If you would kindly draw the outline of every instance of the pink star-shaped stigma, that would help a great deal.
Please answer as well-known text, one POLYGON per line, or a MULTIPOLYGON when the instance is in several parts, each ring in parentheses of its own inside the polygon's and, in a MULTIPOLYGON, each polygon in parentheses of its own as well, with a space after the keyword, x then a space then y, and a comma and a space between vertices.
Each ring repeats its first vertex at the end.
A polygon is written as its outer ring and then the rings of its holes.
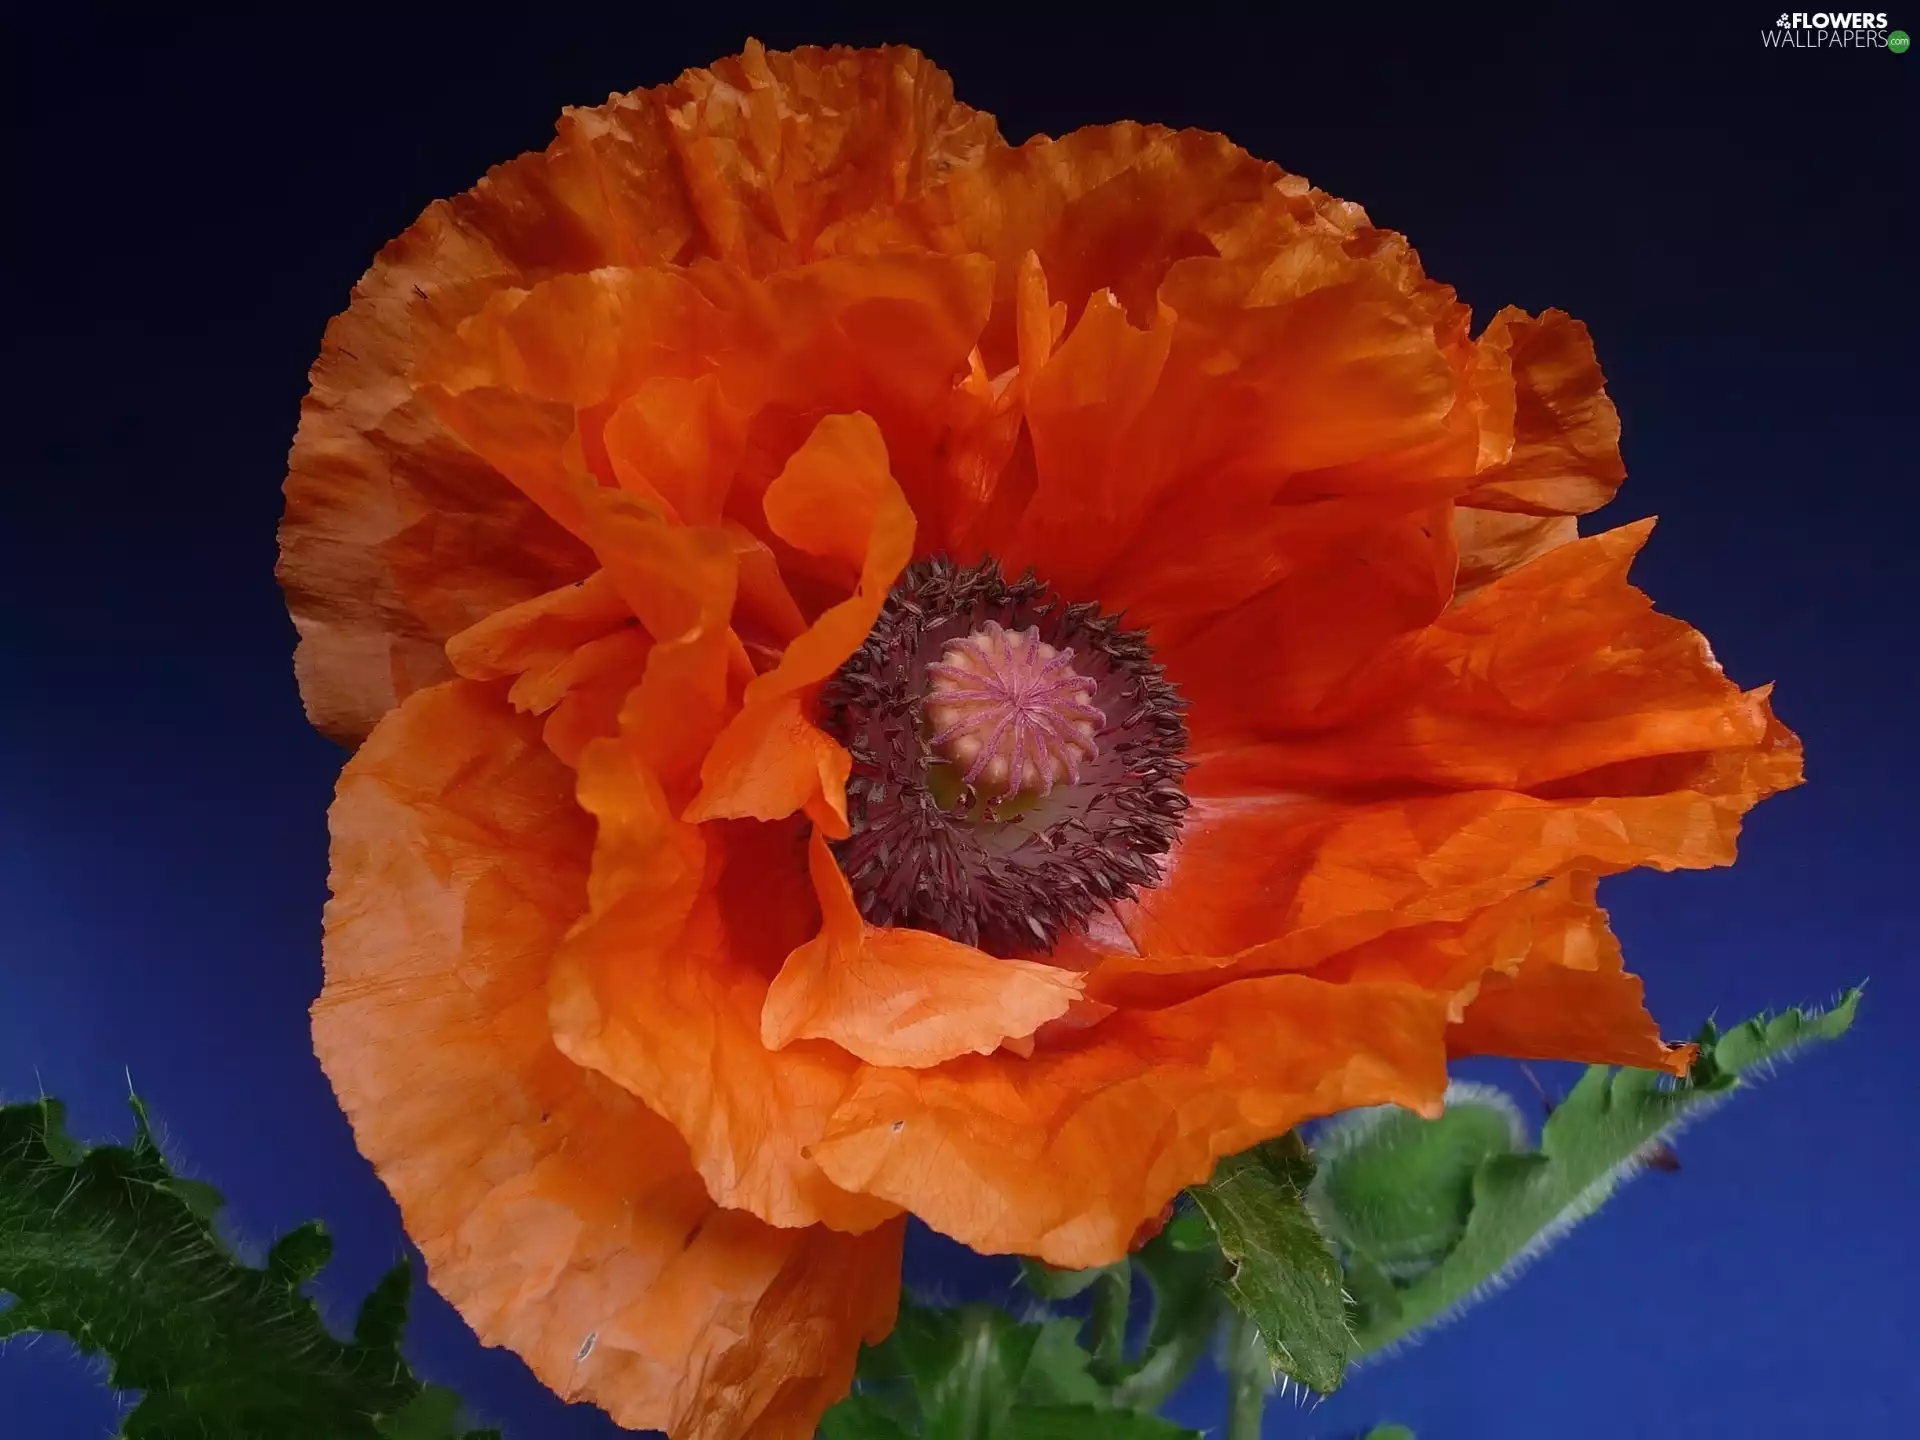
POLYGON ((963 781, 1001 796, 1034 789, 1046 796, 1060 780, 1078 784, 1081 763, 1099 755, 1096 735, 1105 718, 1091 702, 1097 684, 1072 668, 1073 651, 1059 651, 1040 640, 1037 628, 1011 632, 989 620, 980 629, 947 646, 940 661, 926 666, 932 680, 926 709, 935 731, 930 743, 958 765, 968 766, 963 781))

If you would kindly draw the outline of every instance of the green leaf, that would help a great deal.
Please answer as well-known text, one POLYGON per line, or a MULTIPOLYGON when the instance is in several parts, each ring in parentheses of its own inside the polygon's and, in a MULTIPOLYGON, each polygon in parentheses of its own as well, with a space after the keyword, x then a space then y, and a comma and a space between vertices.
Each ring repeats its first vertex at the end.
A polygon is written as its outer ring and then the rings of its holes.
POLYGON ((1619 1184, 1642 1168, 1643 1157, 1681 1125, 1724 1100, 1739 1086, 1742 1073, 1768 1067, 1801 1045, 1838 1037, 1853 1023, 1861 993, 1856 988, 1828 1012, 1794 1012, 1741 1025, 1723 1035, 1709 1025, 1700 1037, 1701 1050, 1686 1080, 1675 1081, 1656 1072, 1592 1066, 1544 1124, 1538 1152, 1493 1154, 1481 1161, 1472 1179, 1472 1208, 1459 1241, 1439 1263, 1409 1283, 1394 1287, 1388 1304, 1365 1283, 1355 1289, 1361 1315, 1359 1341, 1362 1351, 1374 1351, 1398 1342, 1497 1287, 1607 1199, 1619 1184))
POLYGON ((268 1255, 267 1268, 270 1275, 283 1283, 295 1286, 302 1285, 314 1278, 332 1259, 333 1243, 324 1225, 315 1220, 290 1231, 274 1244, 268 1255))
POLYGON ((1703 1049, 1709 1049, 1716 1071, 1735 1076, 1746 1070, 1775 1063, 1808 1043, 1834 1040, 1848 1031, 1856 1017, 1863 990, 1858 987, 1846 992, 1830 1010, 1809 1012, 1796 1008, 1771 1017, 1755 1017, 1720 1036, 1710 1022, 1702 1034, 1703 1049))
POLYGON ((409 1313, 412 1280, 411 1267, 404 1259, 386 1272, 361 1306, 356 1318, 354 1337, 356 1344, 370 1350, 397 1350, 409 1313))
POLYGON ((1384 1423, 1369 1431, 1364 1440, 1415 1440, 1414 1432, 1402 1425, 1391 1423, 1384 1423))
POLYGON ((1199 1432, 1190 1431, 1160 1417, 1136 1411, 1094 1409, 1086 1406, 1022 1406, 1012 1410, 1003 1434, 1007 1440, 1201 1440, 1199 1432))
POLYGON ((160 1151, 144 1107, 135 1099, 135 1136, 130 1146, 83 1147, 66 1132, 61 1104, 50 1099, 0 1107, 0 1289, 15 1301, 0 1314, 0 1334, 55 1332, 68 1336, 84 1353, 106 1357, 112 1386, 144 1393, 123 1422, 123 1440, 249 1440, 267 1434, 279 1440, 442 1440, 453 1435, 454 1410, 419 1386, 397 1349, 398 1329, 385 1321, 349 1343, 330 1335, 299 1286, 325 1262, 325 1231, 306 1226, 281 1240, 263 1270, 238 1263, 212 1227, 219 1192, 173 1174, 160 1151))
POLYGON ((443 1440, 454 1433, 461 1402, 455 1393, 439 1387, 426 1387, 397 1413, 378 1422, 374 1429, 386 1440, 443 1440))
POLYGON ((160 1183, 160 1188, 181 1201, 190 1213, 210 1227, 226 1202, 222 1193, 212 1185, 202 1181, 176 1176, 172 1176, 160 1183))
POLYGON ((66 1108, 63 1101, 50 1097, 42 1097, 37 1103, 40 1111, 40 1145, 47 1163, 69 1169, 79 1166, 85 1157, 86 1149, 67 1132, 66 1125, 66 1108))
POLYGON ((1484 1159, 1524 1147, 1527 1133, 1518 1109, 1505 1093, 1487 1086, 1458 1082, 1448 1088, 1445 1114, 1430 1122, 1411 1111, 1388 1106, 1349 1113, 1332 1123, 1316 1140, 1319 1169, 1308 1201, 1334 1240, 1366 1256, 1386 1274, 1401 1278, 1417 1275, 1442 1259, 1462 1237, 1472 1205, 1472 1181, 1484 1159))
POLYGON ((399 1412, 376 1423, 376 1432, 386 1440, 501 1440, 500 1431, 491 1429, 461 1432, 458 1424, 462 1403, 458 1395, 442 1387, 427 1386, 399 1412))
POLYGON ((1099 1417, 1101 1428, 1081 1429, 1078 1434, 1115 1437, 1182 1435, 1182 1431, 1131 1428, 1128 1421, 1107 1421, 1114 1395, 1096 1376, 1092 1356, 1081 1342, 1082 1321, 1068 1316, 1021 1324, 996 1307, 979 1305, 940 1310, 903 1301, 896 1329, 887 1340, 862 1352, 855 1395, 829 1410, 819 1429, 823 1440, 1006 1440, 1023 1435, 1064 1433, 1047 1427, 1099 1417))
POLYGON ((972 1440, 1001 1433, 1040 1338, 1041 1326, 1020 1324, 997 1306, 971 1305, 951 1310, 938 1310, 903 1302, 895 1331, 887 1343, 894 1348, 919 1400, 922 1440, 972 1440))
POLYGON ((1015 1390, 1016 1403, 1030 1405, 1075 1405, 1101 1407, 1110 1404, 1107 1390, 1091 1372, 1092 1355, 1080 1342, 1081 1321, 1065 1317, 1041 1322, 1026 1365, 1015 1390))
POLYGON ((896 1418, 879 1398, 868 1394, 855 1393, 836 1404, 823 1415, 817 1433, 818 1440, 914 1440, 914 1432, 896 1418))
POLYGON ((1231 1268, 1224 1285, 1236 1308, 1257 1328, 1274 1369, 1322 1395, 1338 1387, 1353 1351, 1340 1266, 1304 1201, 1315 1165, 1299 1137, 1290 1135, 1220 1161, 1209 1184, 1190 1191, 1214 1229, 1221 1251, 1231 1268))

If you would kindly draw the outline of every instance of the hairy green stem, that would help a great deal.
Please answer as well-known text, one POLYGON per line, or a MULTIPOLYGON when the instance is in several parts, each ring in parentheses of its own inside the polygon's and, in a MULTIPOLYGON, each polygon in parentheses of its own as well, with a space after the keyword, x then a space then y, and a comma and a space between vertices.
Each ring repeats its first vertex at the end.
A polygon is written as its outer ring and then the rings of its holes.
POLYGON ((1112 1393, 1114 1404, 1119 1408, 1156 1410, 1177 1390, 1205 1354, 1214 1337, 1207 1328, 1190 1328, 1179 1332, 1149 1353, 1144 1360, 1114 1387, 1112 1393))
POLYGON ((1229 1410, 1226 1440, 1260 1440, 1264 1405, 1270 1371, 1264 1345, 1252 1323, 1236 1312, 1229 1318, 1226 1337, 1227 1376, 1229 1387, 1229 1410))

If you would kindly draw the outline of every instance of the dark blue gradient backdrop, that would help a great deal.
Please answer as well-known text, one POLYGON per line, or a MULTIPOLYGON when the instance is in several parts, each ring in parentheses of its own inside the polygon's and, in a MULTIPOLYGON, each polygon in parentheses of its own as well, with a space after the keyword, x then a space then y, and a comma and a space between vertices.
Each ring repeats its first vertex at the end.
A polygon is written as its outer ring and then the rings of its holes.
MULTIPOLYGON (((253 1246, 314 1215, 333 1227, 339 1256, 318 1287, 339 1322, 404 1245, 393 1204, 360 1158, 309 1048, 305 1010, 318 986, 326 805, 341 754, 304 725, 288 663, 293 637, 271 575, 283 462, 319 334, 379 245, 494 162, 547 143, 555 115, 763 40, 917 43, 1014 139, 1127 117, 1221 130, 1401 229, 1484 320, 1503 304, 1564 308, 1590 324, 1625 422, 1630 481, 1604 520, 1662 517, 1637 576, 1664 608, 1701 626, 1736 680, 1777 683, 1780 714, 1806 738, 1811 783, 1757 811, 1733 871, 1609 880, 1602 893, 1669 1032, 1874 981, 1862 1024, 1846 1045, 1808 1058, 1685 1137, 1682 1173, 1644 1177, 1511 1289, 1312 1410, 1276 1402, 1269 1435, 1335 1438, 1394 1417, 1428 1440, 1901 1434, 1914 1421, 1915 1129, 1915 626, 1914 140, 1920 54, 1762 50, 1772 10, 1673 12, 1644 25, 1603 10, 1523 21, 1294 21, 1268 6, 1235 20, 1106 17, 1080 31, 987 11, 963 18, 730 15, 726 5, 518 11, 157 22, 71 7, 0 37, 8 78, 0 530, 0 1090, 65 1095, 83 1135, 125 1134, 127 1076, 162 1118, 183 1164, 227 1190, 234 1233, 253 1246)), ((617 1433, 599 1413, 563 1405, 426 1295, 410 1343, 421 1371, 462 1391, 514 1440, 583 1440, 617 1433)), ((115 1402, 61 1342, 0 1352, 0 1437, 89 1440, 112 1433, 115 1402)), ((909 1278, 947 1296, 1001 1293, 1010 1271, 918 1234, 909 1278)), ((1218 1382, 1202 1375, 1179 1401, 1181 1419, 1220 1426, 1218 1382)), ((1475 1072, 1519 1085, 1511 1064, 1475 1072)))

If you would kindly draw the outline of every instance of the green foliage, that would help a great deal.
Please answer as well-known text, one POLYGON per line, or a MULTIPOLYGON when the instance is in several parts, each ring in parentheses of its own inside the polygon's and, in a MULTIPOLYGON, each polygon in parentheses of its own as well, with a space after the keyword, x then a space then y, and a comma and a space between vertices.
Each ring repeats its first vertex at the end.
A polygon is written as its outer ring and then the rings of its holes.
POLYGON ((1114 1411, 1085 1406, 1031 1406, 1014 1412, 1007 1440, 1199 1440, 1198 1434, 1155 1415, 1134 1411, 1114 1411))
POLYGON ((1592 1066, 1545 1123, 1537 1152, 1490 1146, 1472 1167, 1466 1211, 1456 1239, 1442 1249, 1423 1251, 1417 1273, 1396 1280, 1394 1270, 1415 1251, 1410 1238, 1431 1239, 1440 1233, 1381 1216, 1446 1216, 1457 1200, 1460 1162, 1472 1152, 1458 1123, 1436 1122, 1433 1141, 1404 1138, 1417 1117, 1382 1125, 1371 1134, 1347 1139, 1334 1167, 1356 1166, 1366 1183, 1327 1186, 1318 1193, 1337 1214, 1334 1227, 1345 1243, 1348 1287, 1354 1298, 1359 1342, 1362 1352, 1388 1347, 1497 1288, 1574 1224, 1589 1215, 1679 1126, 1726 1099, 1740 1084, 1743 1073, 1768 1066, 1803 1044, 1836 1038, 1851 1026, 1861 993, 1854 989, 1827 1012, 1791 1011, 1771 1019, 1752 1020, 1723 1034, 1709 1024, 1699 1037, 1700 1052, 1684 1081, 1649 1071, 1592 1066), (1387 1176, 1434 1187, 1434 1195, 1383 1208, 1378 1187, 1387 1176), (1376 1138, 1396 1153, 1367 1155, 1376 1138))
POLYGON ((1020 1324, 999 1307, 980 1305, 938 1310, 903 1300, 898 1324, 887 1340, 862 1352, 858 1392, 826 1413, 819 1430, 822 1440, 1048 1440, 1060 1437, 1111 1437, 1115 1440, 1185 1440, 1191 1433, 1145 1412, 1116 1404, 1112 1390, 1094 1375, 1094 1356, 1080 1342, 1081 1321, 1065 1317, 1020 1324))
POLYGON ((1401 1279, 1421 1274, 1442 1258, 1461 1240, 1472 1205, 1472 1182, 1483 1160, 1518 1149, 1526 1143, 1526 1129, 1518 1111, 1505 1093, 1480 1085, 1456 1084, 1448 1090, 1446 1111, 1432 1123, 1396 1106, 1350 1113, 1318 1136, 1319 1171, 1308 1201, 1332 1238, 1368 1259, 1384 1273, 1401 1279))
MULTIPOLYGON (((0 1106, 0 1289, 15 1299, 0 1315, 0 1337, 33 1332, 64 1333, 85 1353, 106 1357, 113 1386, 145 1393, 123 1422, 122 1440, 379 1440, 450 1440, 459 1434, 457 1396, 418 1384, 398 1349, 412 1279, 404 1262, 386 1276, 364 1306, 352 1342, 328 1333, 312 1301, 299 1292, 331 1258, 331 1240, 319 1224, 302 1225, 273 1246, 264 1269, 243 1265, 228 1251, 213 1226, 222 1198, 211 1186, 173 1174, 160 1152, 143 1105, 134 1098, 135 1134, 131 1146, 84 1147, 68 1133, 59 1100, 0 1106)), ((467 1431, 465 1440, 497 1440, 497 1432, 467 1431)))
MULTIPOLYGON (((825 1414, 819 1436, 836 1440, 1197 1440, 1155 1413, 1228 1325, 1229 1437, 1257 1436, 1264 1395, 1276 1374, 1330 1393, 1354 1356, 1388 1347, 1497 1287, 1569 1227, 1592 1212, 1679 1127, 1800 1046, 1844 1034, 1858 1010, 1857 989, 1826 1012, 1793 1011, 1720 1031, 1709 1023, 1687 1078, 1594 1065, 1547 1121, 1532 1151, 1511 1100, 1482 1086, 1455 1086, 1439 1121, 1387 1108, 1342 1118, 1325 1131, 1320 1162, 1291 1134, 1222 1160, 1159 1234, 1122 1262, 1077 1273, 1023 1261, 1025 1284, 1045 1302, 1080 1301, 1090 1314, 1018 1321, 994 1305, 941 1310, 904 1302, 894 1334, 862 1353, 855 1393, 825 1414), (1152 1290, 1152 1311, 1141 1343, 1129 1344, 1136 1280, 1152 1290)), ((132 1145, 87 1147, 72 1139, 58 1100, 0 1107, 0 1298, 0 1337, 50 1331, 107 1360, 111 1384, 142 1396, 124 1421, 119 1440, 499 1440, 498 1431, 461 1431, 459 1397, 415 1380, 400 1351, 412 1284, 407 1264, 388 1272, 361 1307, 350 1341, 331 1335, 302 1289, 330 1263, 333 1242, 318 1222, 283 1235, 258 1269, 234 1258, 216 1231, 220 1192, 169 1169, 137 1098, 132 1145)), ((1381 1424, 1365 1440, 1414 1440, 1405 1426, 1381 1424)))
POLYGON ((1220 1161, 1209 1184, 1189 1192, 1212 1226, 1230 1270, 1224 1283, 1235 1308, 1256 1326, 1274 1370, 1323 1395, 1338 1387, 1353 1352, 1354 1338, 1348 1322, 1341 1267, 1304 1200, 1315 1171, 1314 1160, 1297 1136, 1289 1135, 1220 1161))

